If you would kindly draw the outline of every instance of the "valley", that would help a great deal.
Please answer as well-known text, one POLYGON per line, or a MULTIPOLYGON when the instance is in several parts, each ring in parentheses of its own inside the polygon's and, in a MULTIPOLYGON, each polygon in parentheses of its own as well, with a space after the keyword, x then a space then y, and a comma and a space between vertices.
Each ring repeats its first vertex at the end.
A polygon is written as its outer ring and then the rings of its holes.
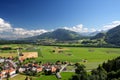
MULTIPOLYGON (((120 49, 118 48, 104 48, 88 47, 69 47, 53 46, 46 46, 38 45, 22 44, 7 44, 5 45, 0 45, 1 50, 0 51, 1 55, 0 56, 3 57, 7 57, 5 58, 12 57, 16 57, 14 58, 18 57, 18 53, 16 49, 17 48, 21 48, 21 53, 25 53, 23 54, 30 52, 28 53, 32 52, 30 53, 36 52, 38 53, 38 57, 35 58, 30 60, 30 59, 23 61, 22 64, 27 64, 31 62, 31 61, 38 62, 36 63, 41 62, 41 64, 51 63, 54 64, 58 61, 61 63, 65 63, 64 62, 69 64, 72 66, 67 66, 66 69, 66 71, 63 71, 61 72, 62 78, 61 80, 64 80, 64 75, 70 75, 67 78, 67 80, 70 78, 71 78, 72 74, 74 74, 75 67, 74 65, 75 63, 79 63, 84 65, 86 66, 85 70, 88 72, 89 72, 94 69, 98 67, 98 65, 102 64, 102 63, 115 58, 119 56, 120 56, 120 49), (3 49, 6 48, 6 46, 8 50, 3 49)), ((53 80, 57 80, 56 76, 54 75, 45 76, 43 73, 45 72, 43 71, 39 73, 42 76, 33 77, 35 76, 31 77, 36 80, 41 80, 45 78, 47 79, 48 78, 53 78, 53 80)), ((15 77, 9 79, 15 80, 13 79, 20 76, 24 76, 23 78, 25 78, 25 76, 26 75, 20 74, 15 77)), ((14 60, 17 61, 18 61, 18 59, 14 60)))

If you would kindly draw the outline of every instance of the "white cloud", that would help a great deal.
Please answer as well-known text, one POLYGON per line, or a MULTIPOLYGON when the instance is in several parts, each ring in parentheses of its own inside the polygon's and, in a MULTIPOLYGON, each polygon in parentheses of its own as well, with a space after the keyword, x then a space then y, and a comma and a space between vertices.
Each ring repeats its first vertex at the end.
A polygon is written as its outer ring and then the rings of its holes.
POLYGON ((39 35, 43 33, 47 32, 47 31, 43 29, 33 30, 28 30, 21 28, 14 28, 14 29, 13 33, 19 35, 26 36, 24 37, 28 36, 28 37, 32 36, 39 35))
POLYGON ((83 26, 83 24, 78 25, 71 27, 62 27, 65 29, 77 32, 81 33, 94 32, 99 31, 97 32, 106 31, 119 25, 120 25, 120 21, 114 21, 110 23, 106 25, 105 25, 100 29, 92 28, 90 29, 83 26))
POLYGON ((80 24, 72 27, 62 27, 65 29, 77 32, 81 33, 94 32, 97 30, 93 28, 91 29, 89 29, 83 26, 83 24, 80 24))
POLYGON ((0 32, 7 31, 11 31, 12 29, 11 25, 7 22, 5 22, 1 17, 0 20, 0 32))
POLYGON ((97 30, 93 28, 89 31, 92 32, 96 32, 97 30))
POLYGON ((104 28, 101 30, 108 30, 117 26, 120 25, 120 21, 113 21, 113 22, 108 24, 102 27, 104 28))
POLYGON ((4 19, 0 18, 0 38, 22 38, 34 36, 39 35, 43 33, 47 32, 47 30, 41 29, 33 30, 29 30, 22 28, 13 28, 10 23, 4 21, 4 19))
MULTIPOLYGON (((11 38, 15 39, 18 38, 22 38, 34 36, 39 35, 43 33, 47 32, 47 30, 41 29, 33 30, 29 30, 22 28, 13 28, 11 24, 5 21, 3 20, 5 19, 0 18, 0 38, 11 38)), ((65 29, 77 32, 82 33, 92 32, 101 31, 105 31, 115 27, 119 25, 120 25, 120 21, 113 21, 113 22, 103 26, 101 29, 97 30, 96 28, 92 28, 90 29, 86 27, 83 26, 83 24, 81 24, 71 27, 62 27, 65 29)), ((55 30, 53 29, 54 30, 49 30, 51 31, 55 30)))

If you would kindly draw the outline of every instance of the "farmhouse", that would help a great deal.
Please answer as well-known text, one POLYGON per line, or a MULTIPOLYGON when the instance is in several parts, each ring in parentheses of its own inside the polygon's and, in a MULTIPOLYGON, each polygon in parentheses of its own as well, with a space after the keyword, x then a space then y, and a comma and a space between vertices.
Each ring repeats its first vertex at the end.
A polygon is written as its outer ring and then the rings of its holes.
POLYGON ((11 69, 9 70, 8 71, 10 76, 15 74, 16 72, 16 70, 15 69, 11 69))
POLYGON ((16 74, 16 70, 12 68, 10 69, 8 69, 1 71, 0 76, 0 78, 4 78, 7 77, 7 74, 11 75, 9 76, 16 74))
POLYGON ((38 67, 37 70, 37 72, 40 72, 44 69, 42 67, 38 67))

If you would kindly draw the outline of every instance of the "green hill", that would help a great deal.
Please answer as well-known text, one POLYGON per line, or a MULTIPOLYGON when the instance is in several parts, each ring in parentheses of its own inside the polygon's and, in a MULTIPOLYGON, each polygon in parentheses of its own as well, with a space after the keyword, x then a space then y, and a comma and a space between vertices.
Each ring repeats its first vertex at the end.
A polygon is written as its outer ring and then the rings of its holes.
POLYGON ((57 30, 50 32, 44 33, 40 35, 29 38, 28 39, 36 40, 35 39, 37 40, 38 39, 55 39, 59 41, 63 41, 76 40, 80 39, 82 36, 81 36, 77 33, 69 30, 63 29, 57 29, 57 30))
POLYGON ((106 35, 106 33, 98 33, 98 34, 90 38, 93 39, 104 39, 106 35))
POLYGON ((120 46, 120 25, 116 27, 109 30, 106 35, 105 41, 108 43, 120 46))

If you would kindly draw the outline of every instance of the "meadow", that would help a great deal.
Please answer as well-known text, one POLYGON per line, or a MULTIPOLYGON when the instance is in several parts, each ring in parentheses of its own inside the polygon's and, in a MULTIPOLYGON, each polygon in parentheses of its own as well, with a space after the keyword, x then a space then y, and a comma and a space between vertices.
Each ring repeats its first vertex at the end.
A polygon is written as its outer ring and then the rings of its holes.
MULTIPOLYGON (((22 44, 24 45, 22 45, 18 44, 20 45, 16 45, 10 44, 12 45, 8 45, 14 48, 16 47, 29 48, 31 48, 29 49, 24 49, 21 51, 26 52, 37 51, 39 55, 39 57, 35 59, 38 61, 42 61, 42 63, 50 62, 54 62, 53 63, 59 60, 60 61, 66 61, 71 63, 75 63, 78 62, 85 65, 87 71, 91 70, 95 68, 100 64, 102 64, 102 63, 107 61, 108 60, 116 58, 118 56, 120 56, 120 49, 118 48, 101 48, 85 47, 64 47, 48 46, 42 46, 38 45, 40 46, 33 45, 35 46, 31 45, 22 44), (35 49, 33 50, 29 50, 32 48, 30 47, 35 47, 35 49)), ((15 50, 8 50, 6 51, 2 51, 0 52, 0 56, 4 57, 13 56, 17 56, 17 51, 15 50), (15 53, 10 53, 11 51, 15 53)), ((41 80, 45 79, 48 80, 51 78, 53 79, 51 80, 57 80, 55 76, 56 75, 51 76, 47 76, 43 75, 39 78, 34 78, 38 80, 40 79, 41 80)), ((67 72, 66 74, 65 72, 61 74, 63 77, 63 79, 60 80, 68 80, 73 73, 67 72), (68 77, 64 79, 64 76, 65 76, 68 75, 68 77)), ((4 46, 6 45, 0 45, 0 47, 4 46)), ((14 79, 15 78, 11 79, 14 80, 14 79)))
MULTIPOLYGON (((118 48, 100 48, 84 47, 64 47, 48 46, 43 46, 23 44, 12 44, 10 45, 0 45, 0 47, 8 46, 13 48, 13 49, 18 47, 22 47, 23 48, 22 52, 30 52, 35 51, 33 52, 37 51, 39 56, 36 60, 41 61, 44 63, 49 62, 55 62, 59 60, 60 61, 65 61, 69 62, 74 63, 78 62, 85 65, 87 67, 85 68, 90 70, 97 67, 100 64, 110 59, 117 58, 115 57, 120 56, 120 49, 118 48), (86 60, 86 62, 83 61, 86 60), (33 49, 34 48, 36 49, 33 49)), ((0 56, 4 57, 8 57, 11 56, 16 57, 17 55, 17 50, 0 50, 0 56)))
POLYGON ((110 59, 117 58, 115 57, 120 56, 120 49, 118 48, 93 48, 83 47, 85 48, 81 47, 62 47, 62 49, 66 49, 62 51, 64 52, 60 52, 60 53, 56 51, 55 52, 51 52, 56 49, 55 47, 51 46, 39 46, 40 50, 41 50, 39 54, 43 55, 42 56, 41 58, 41 56, 38 58, 36 59, 44 62, 54 62, 58 60, 61 61, 66 61, 76 63, 76 62, 80 62, 80 63, 85 65, 86 67, 86 69, 90 69, 90 70, 97 67, 100 64, 110 59), (86 60, 86 62, 83 61, 86 60))
MULTIPOLYGON (((45 76, 47 75, 42 75, 39 77, 32 77, 32 80, 58 80, 55 75, 51 75, 45 76)), ((67 79, 71 78, 72 74, 73 75, 75 74, 72 72, 63 72, 61 73, 62 79, 59 80, 69 80, 67 79)), ((25 80, 26 76, 21 74, 18 74, 18 75, 12 78, 9 78, 9 80, 25 80)), ((2 79, 5 80, 7 79, 2 79)), ((29 76, 28 75, 28 77, 29 77, 29 76)))

